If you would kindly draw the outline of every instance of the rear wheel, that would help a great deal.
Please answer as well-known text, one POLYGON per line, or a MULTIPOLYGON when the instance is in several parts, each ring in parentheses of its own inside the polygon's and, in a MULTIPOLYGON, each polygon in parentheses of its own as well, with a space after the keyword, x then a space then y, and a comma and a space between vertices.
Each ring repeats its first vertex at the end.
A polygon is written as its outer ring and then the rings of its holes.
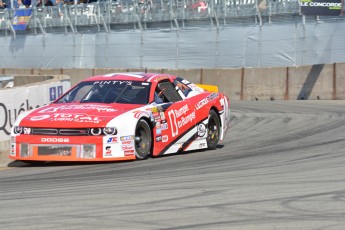
POLYGON ((217 114, 214 110, 211 110, 209 114, 207 129, 207 144, 209 149, 216 149, 217 145, 219 141, 220 135, 220 122, 219 118, 217 114))
POLYGON ((148 124, 145 120, 140 120, 137 125, 136 127, 135 134, 135 154, 137 159, 146 159, 150 154, 152 142, 151 130, 148 124))

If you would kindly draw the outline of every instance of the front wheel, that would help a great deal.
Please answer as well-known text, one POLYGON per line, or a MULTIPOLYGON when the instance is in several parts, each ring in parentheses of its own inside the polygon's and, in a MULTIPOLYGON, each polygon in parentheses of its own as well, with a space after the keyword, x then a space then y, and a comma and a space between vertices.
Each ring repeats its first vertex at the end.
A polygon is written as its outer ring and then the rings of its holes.
POLYGON ((220 131, 221 127, 220 126, 220 122, 219 118, 217 114, 214 110, 211 110, 209 114, 207 129, 207 144, 209 149, 216 149, 218 143, 220 138, 220 131))
POLYGON ((150 154, 152 142, 151 130, 148 124, 145 120, 140 120, 137 125, 136 127, 135 134, 135 152, 136 158, 142 160, 142 159, 146 159, 150 154))

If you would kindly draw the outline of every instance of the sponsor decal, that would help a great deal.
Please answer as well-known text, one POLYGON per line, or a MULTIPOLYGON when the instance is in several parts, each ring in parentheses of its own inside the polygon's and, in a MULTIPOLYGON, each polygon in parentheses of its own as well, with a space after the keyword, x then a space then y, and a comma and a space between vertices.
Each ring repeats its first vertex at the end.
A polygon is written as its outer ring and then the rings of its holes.
POLYGON ((124 155, 126 156, 130 156, 134 155, 134 150, 126 150, 128 151, 124 151, 124 155))
POLYGON ((24 134, 30 134, 31 132, 31 128, 24 128, 24 134))
POLYGON ((161 130, 167 130, 168 128, 168 124, 166 123, 162 123, 161 126, 161 130))
POLYGON ((117 143, 117 137, 110 137, 112 138, 108 138, 107 143, 117 143))
POLYGON ((133 144, 133 140, 130 140, 126 141, 122 141, 122 145, 128 145, 133 144))
POLYGON ((199 146, 199 148, 205 148, 206 146, 206 144, 204 143, 200 143, 199 146))
POLYGON ((168 142, 169 138, 168 139, 168 135, 164 135, 163 137, 162 135, 162 142, 168 142))
POLYGON ((191 113, 187 115, 187 113, 189 110, 189 109, 188 105, 186 105, 177 110, 172 110, 168 111, 168 115, 170 119, 170 128, 172 133, 172 137, 174 137, 178 135, 179 131, 179 129, 186 125, 187 124, 193 122, 196 116, 194 111, 191 113))
POLYGON ((186 85, 190 83, 189 81, 184 79, 183 81, 182 79, 182 83, 186 84, 186 85))
POLYGON ((197 133, 199 137, 204 137, 206 133, 206 128, 205 124, 202 123, 198 125, 197 129, 197 133))
POLYGON ((112 153, 111 146, 106 146, 105 149, 105 154, 107 155, 111 155, 112 153))
POLYGON ((61 113, 57 113, 55 114, 49 115, 49 114, 37 116, 34 116, 29 119, 32 121, 37 121, 44 120, 50 118, 51 121, 64 121, 69 122, 88 123, 98 123, 102 120, 99 117, 89 116, 82 114, 75 114, 61 113))
POLYGON ((95 80, 94 85, 117 85, 115 84, 124 85, 122 84, 127 85, 132 85, 133 82, 131 81, 127 81, 115 80, 112 80, 108 81, 96 81, 95 80))
POLYGON ((161 129, 156 129, 156 135, 161 135, 162 132, 161 129))
POLYGON ((196 104, 195 107, 197 110, 198 110, 204 106, 205 105, 209 103, 209 100, 206 98, 203 99, 196 104))
POLYGON ((130 136, 121 136, 120 139, 122 141, 134 140, 134 136, 132 135, 128 135, 130 136))
POLYGON ((16 143, 14 142, 15 143, 11 143, 11 149, 10 154, 11 156, 15 156, 16 154, 16 143))
POLYGON ((158 142, 162 141, 162 136, 157 136, 156 138, 156 142, 158 142))
POLYGON ((207 97, 210 101, 213 100, 218 97, 218 93, 213 93, 207 97))
POLYGON ((69 138, 41 138, 41 142, 56 143, 68 143, 70 141, 69 138))
POLYGON ((187 123, 192 122, 195 118, 195 111, 193 111, 193 112, 185 117, 182 117, 180 121, 178 121, 178 127, 180 128, 187 124, 187 123))
POLYGON ((138 117, 142 116, 150 117, 150 114, 148 112, 139 110, 135 110, 137 111, 133 111, 134 115, 134 118, 140 118, 138 117))
POLYGON ((134 146, 132 145, 123 145, 121 146, 122 150, 126 151, 129 150, 133 150, 134 148, 134 146))
POLYGON ((113 155, 114 153, 112 149, 112 146, 109 145, 105 146, 105 147, 103 151, 103 157, 106 158, 110 158, 115 156, 113 155))
POLYGON ((218 97, 218 94, 216 93, 212 93, 212 94, 201 100, 197 103, 196 102, 195 108, 198 110, 207 104, 211 101, 218 97))
POLYGON ((156 128, 159 128, 157 129, 161 128, 161 123, 159 122, 156 123, 156 128))
POLYGON ((37 121, 44 120, 50 118, 50 115, 42 115, 38 116, 35 116, 30 118, 31 121, 37 121))
POLYGON ((56 113, 65 110, 95 110, 99 112, 109 112, 118 111, 110 106, 102 105, 82 104, 84 105, 65 105, 53 107, 49 107, 41 109, 38 113, 56 113))
POLYGON ((164 112, 160 112, 160 116, 162 120, 165 120, 165 116, 164 112))
POLYGON ((176 118, 178 118, 186 114, 187 111, 189 111, 189 108, 187 104, 185 105, 179 109, 178 110, 174 110, 176 118))
POLYGON ((117 111, 117 109, 104 107, 99 107, 101 108, 96 108, 97 112, 113 112, 117 111))
POLYGON ((152 113, 158 113, 158 108, 156 107, 152 107, 151 110, 152 113))

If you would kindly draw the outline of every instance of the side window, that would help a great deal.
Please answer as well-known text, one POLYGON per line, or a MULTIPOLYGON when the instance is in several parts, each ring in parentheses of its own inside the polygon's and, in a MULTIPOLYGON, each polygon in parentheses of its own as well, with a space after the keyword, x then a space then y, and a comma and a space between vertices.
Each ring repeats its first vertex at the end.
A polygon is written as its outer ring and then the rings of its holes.
POLYGON ((182 97, 179 95, 174 86, 169 80, 164 80, 160 82, 159 82, 155 91, 155 98, 154 98, 156 103, 161 103, 176 102, 182 100, 182 97))
POLYGON ((190 84, 190 82, 182 78, 179 77, 174 80, 174 84, 184 95, 184 96, 188 97, 187 96, 192 90, 191 88, 186 85, 190 84))

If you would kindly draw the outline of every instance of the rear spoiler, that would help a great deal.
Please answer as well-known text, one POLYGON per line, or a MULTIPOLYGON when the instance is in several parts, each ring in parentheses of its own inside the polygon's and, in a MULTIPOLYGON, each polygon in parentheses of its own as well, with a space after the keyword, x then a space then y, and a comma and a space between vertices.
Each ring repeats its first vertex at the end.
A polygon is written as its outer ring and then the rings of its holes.
POLYGON ((207 91, 212 92, 218 92, 218 86, 212 85, 197 84, 196 84, 197 86, 207 91))

